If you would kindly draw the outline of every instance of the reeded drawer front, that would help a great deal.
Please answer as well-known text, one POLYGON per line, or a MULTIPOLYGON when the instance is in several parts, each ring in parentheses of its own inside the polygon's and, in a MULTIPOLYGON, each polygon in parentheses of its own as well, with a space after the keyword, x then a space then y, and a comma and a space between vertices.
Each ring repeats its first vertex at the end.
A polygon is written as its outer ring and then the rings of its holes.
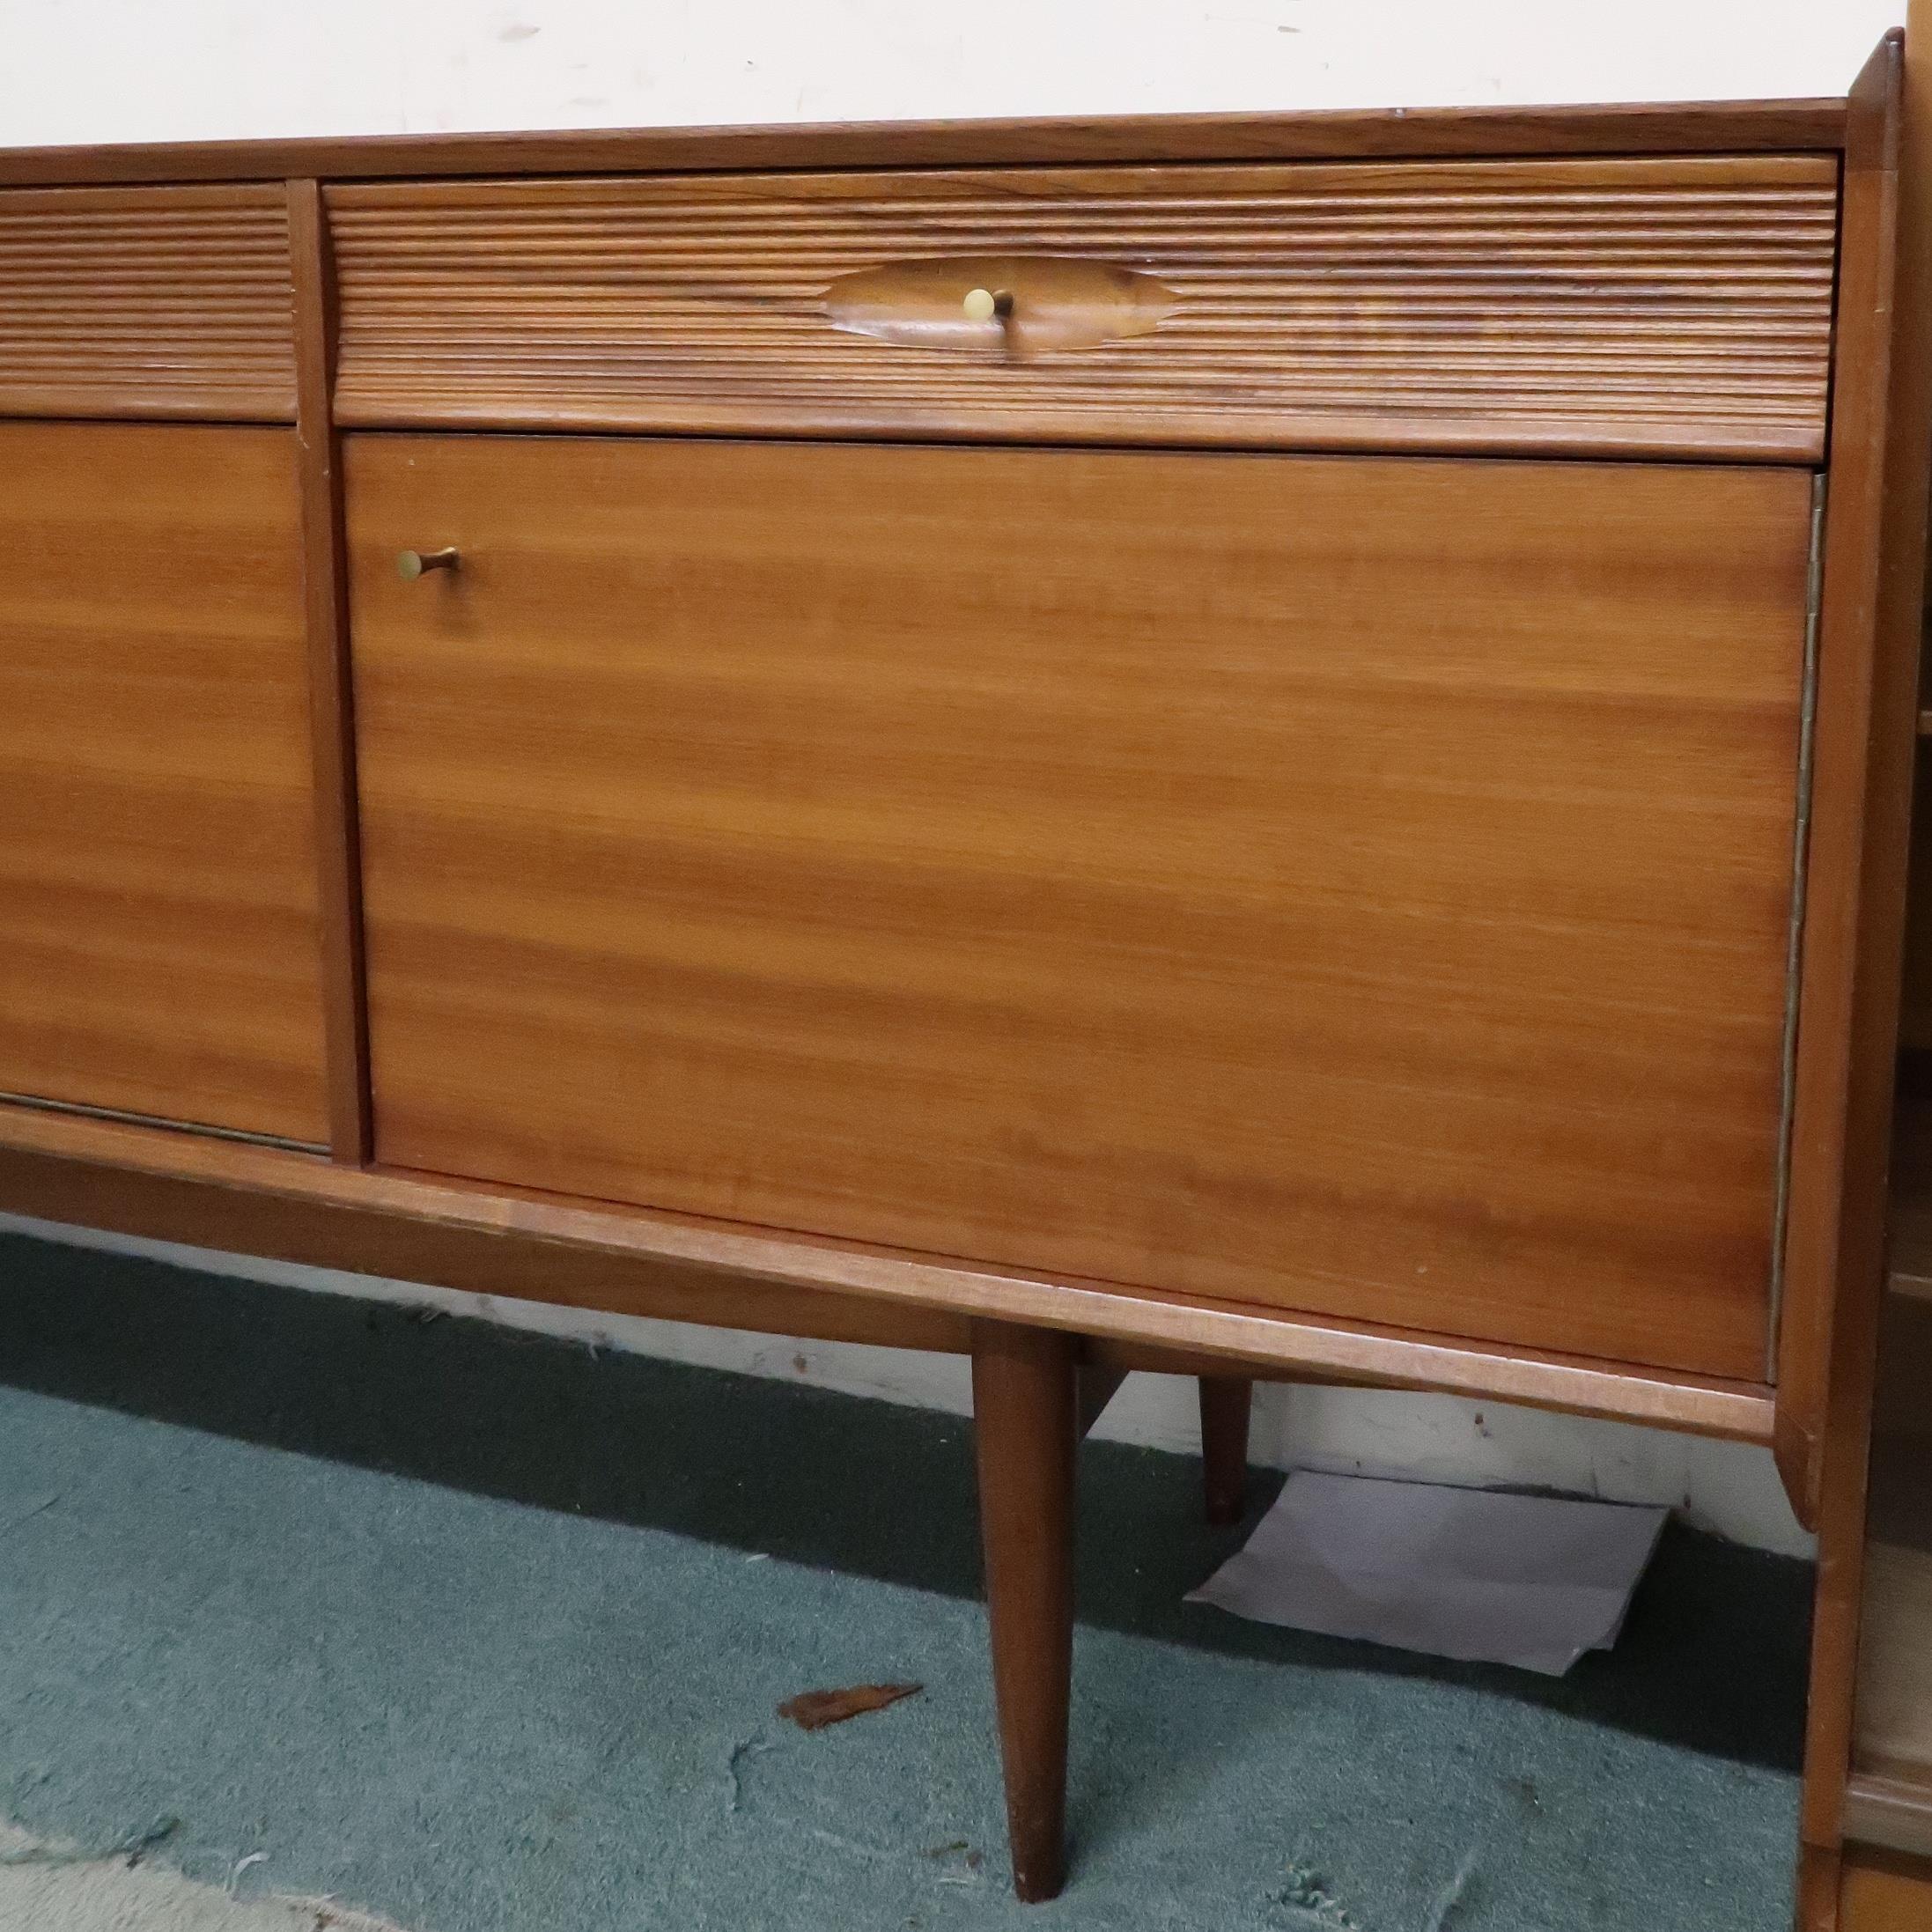
POLYGON ((386 1162, 1046 1271, 1744 1378, 1764 1374, 1779 1130, 1810 483, 1794 469, 365 434, 346 448, 377 1153, 386 1162), (445 546, 459 564, 403 582, 396 552, 445 546))
POLYGON ((1801 461, 1822 454, 1835 250, 1837 163, 1826 157, 1076 169, 348 185, 328 191, 343 303, 338 417, 350 425, 504 424, 1355 447, 1686 453, 1801 461), (963 298, 998 277, 1013 313, 966 322, 963 298), (1088 278, 1137 277, 1136 325, 1088 278))
POLYGON ((293 432, 263 428, 0 423, 0 1092, 313 1143, 326 1141, 316 871, 293 432))
POLYGON ((292 303, 285 188, 271 186, 0 191, 0 416, 217 418, 284 422, 295 417, 292 303))

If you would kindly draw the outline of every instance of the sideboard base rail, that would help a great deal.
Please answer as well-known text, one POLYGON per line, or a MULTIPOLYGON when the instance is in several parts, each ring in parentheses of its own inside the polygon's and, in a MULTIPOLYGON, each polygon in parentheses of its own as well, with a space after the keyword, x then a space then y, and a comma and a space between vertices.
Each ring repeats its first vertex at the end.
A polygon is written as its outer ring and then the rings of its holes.
POLYGON ((1132 1290, 611 1206, 588 1205, 390 1169, 351 1169, 316 1158, 76 1117, 24 1113, 0 1117, 0 1197, 16 1212, 61 1222, 291 1262, 531 1300, 779 1333, 969 1353, 976 1319, 1057 1329, 1086 1338, 1088 1359, 1114 1366, 1243 1374, 1253 1379, 1331 1382, 1457 1394, 1751 1442, 1772 1443, 1776 1398, 1771 1387, 1132 1290))

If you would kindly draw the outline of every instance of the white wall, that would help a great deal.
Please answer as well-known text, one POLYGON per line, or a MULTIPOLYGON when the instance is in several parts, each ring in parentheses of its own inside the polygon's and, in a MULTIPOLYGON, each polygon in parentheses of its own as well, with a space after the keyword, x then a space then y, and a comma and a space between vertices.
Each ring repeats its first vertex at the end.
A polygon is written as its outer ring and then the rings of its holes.
POLYGON ((1841 93, 1885 27, 1902 18, 1902 0, 0 0, 0 145, 511 128, 1766 96, 1841 93))
MULTIPOLYGON (((1545 0, 0 0, 0 145, 656 124, 1768 97, 1842 93, 1884 30, 1903 18, 1903 0, 1623 0, 1615 6, 1545 0)), ((1806 1550, 1765 1452, 1445 1397, 1277 1389, 1259 1397, 1256 1459, 1471 1480, 1520 1481, 1679 1505, 1692 1521, 1767 1548, 1806 1550)), ((110 1240, 0 1216, 3 1226, 148 1251, 322 1289, 434 1302, 576 1337, 955 1410, 967 1406, 964 1366, 956 1361, 588 1315, 110 1240)), ((1143 1375, 1129 1383, 1100 1433, 1186 1449, 1196 1442, 1191 1385, 1143 1375)))

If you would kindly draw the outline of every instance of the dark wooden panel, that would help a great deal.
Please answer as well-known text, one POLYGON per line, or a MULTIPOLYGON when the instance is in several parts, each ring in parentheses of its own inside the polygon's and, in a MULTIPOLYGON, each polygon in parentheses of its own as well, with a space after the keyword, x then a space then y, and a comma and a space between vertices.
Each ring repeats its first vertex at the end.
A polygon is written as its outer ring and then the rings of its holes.
MULTIPOLYGON (((1896 1292, 1886 1297, 1882 1318, 1873 1417, 1875 1432, 1914 1439, 1932 1438, 1932 1300, 1918 1294, 1896 1292)), ((1928 1478, 1926 1493, 1916 1500, 1924 1510, 1932 1514, 1932 1464, 1919 1472, 1928 1478)))
POLYGON ((328 190, 343 291, 338 419, 348 424, 560 426, 1381 448, 1580 450, 1814 460, 1823 452, 1836 227, 1837 164, 1791 158, 697 178, 350 186, 328 190), (1092 299, 1067 282, 1071 262, 1134 273, 1160 297, 1130 328, 1081 327, 1092 299), (930 311, 938 284, 1007 287, 1013 316, 940 332, 930 311), (876 291, 862 334, 849 327, 856 278, 885 276, 929 347, 882 338, 876 291))
POLYGON ((1901 1096, 1896 1116, 1891 1161, 1891 1195, 1888 1210, 1889 1265, 1891 1286, 1900 1294, 1919 1298, 1932 1307, 1932 1097, 1921 1094, 1901 1096))
POLYGON ((1838 1932, 1925 1932, 1932 1924, 1932 1862, 1870 1852, 1847 1853, 1843 1876, 1838 1932))
POLYGON ((0 1090, 314 1142, 327 1138, 293 436, 270 429, 0 424, 0 1090))
POLYGON ((1912 819, 1899 1042, 1902 1048, 1916 1055, 1932 1058, 1932 742, 1921 733, 1917 746, 1912 819))
POLYGON ((347 447, 378 1156, 388 1162, 1257 1304, 1755 1379, 1765 1366, 1810 483, 1790 471, 364 436, 347 447), (403 584, 395 552, 449 543, 462 567, 403 584))
POLYGON ((285 195, 278 187, 0 192, 0 416, 293 420, 294 408, 291 292, 285 195))
POLYGON ((367 1161, 372 1146, 368 1088, 358 817, 353 753, 352 694, 339 457, 332 412, 336 310, 333 259, 319 183, 298 180, 288 184, 299 376, 297 425, 313 778, 318 857, 331 1148, 336 1159, 357 1164, 367 1161))
POLYGON ((678 128, 114 145, 0 151, 0 183, 233 181, 280 177, 368 178, 721 170, 1493 155, 1627 154, 1838 150, 1845 139, 1847 103, 1841 97, 1756 101, 1324 111, 1296 113, 678 128))

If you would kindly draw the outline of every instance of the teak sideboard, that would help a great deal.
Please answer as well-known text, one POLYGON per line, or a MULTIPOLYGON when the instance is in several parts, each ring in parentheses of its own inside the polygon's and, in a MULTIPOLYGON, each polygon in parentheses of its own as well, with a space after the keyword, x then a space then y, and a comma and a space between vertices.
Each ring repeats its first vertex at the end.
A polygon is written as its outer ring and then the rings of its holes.
POLYGON ((426 1281, 774 1331, 970 1353, 1014 1872, 1024 1898, 1060 1886, 1075 1443, 1121 1374, 1146 1367, 1200 1375, 1214 1508, 1236 1494, 1254 1377, 1453 1390, 1770 1444, 1801 1517, 1817 1516, 1841 1314, 1877 1283, 1917 645, 1882 576, 1899 60, 1891 39, 1847 100, 1710 106, 498 136, 0 152, 0 1206, 75 1222, 426 1281))

